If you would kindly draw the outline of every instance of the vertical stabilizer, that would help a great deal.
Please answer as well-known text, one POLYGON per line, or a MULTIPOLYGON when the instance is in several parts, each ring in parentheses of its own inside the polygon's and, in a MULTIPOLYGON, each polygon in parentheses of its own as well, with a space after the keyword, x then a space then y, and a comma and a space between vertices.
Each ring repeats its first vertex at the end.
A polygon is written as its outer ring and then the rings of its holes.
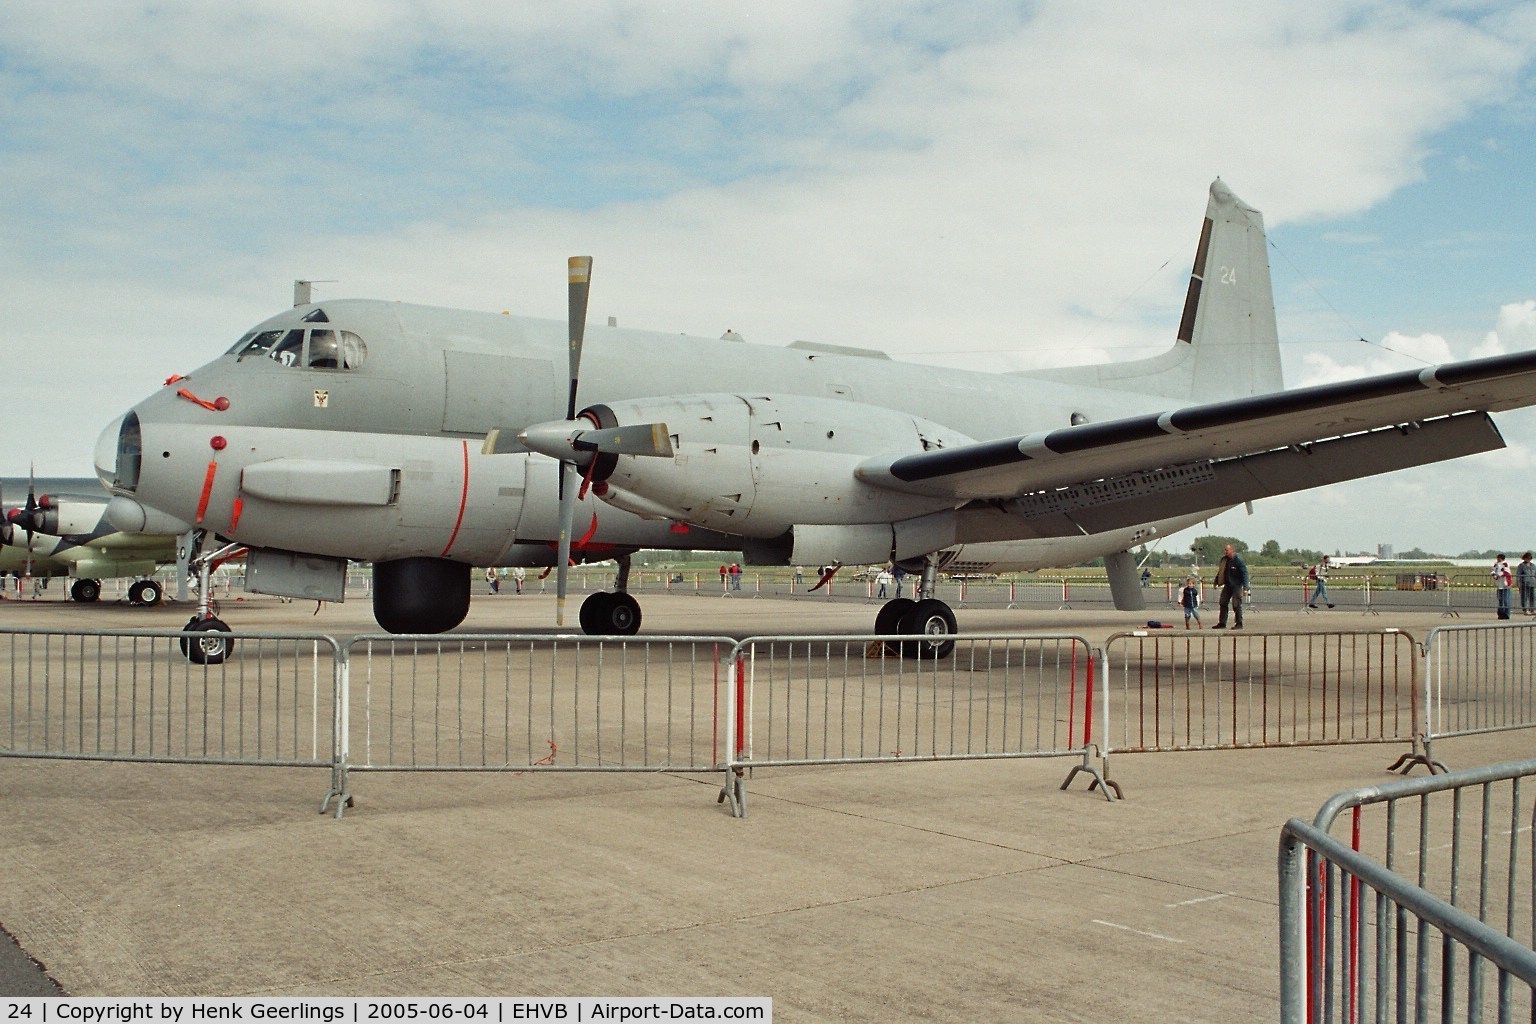
POLYGON ((1241 201, 1219 179, 1213 183, 1177 337, 1179 345, 1188 345, 1192 351, 1190 397, 1201 402, 1272 392, 1283 388, 1269 264, 1262 215, 1241 201))
POLYGON ((1069 383, 1108 387, 1171 398, 1180 402, 1202 403, 1275 392, 1283 386, 1266 239, 1261 213, 1239 200, 1219 178, 1212 185, 1174 348, 1153 358, 1119 363, 1030 371, 1029 376, 1069 383))

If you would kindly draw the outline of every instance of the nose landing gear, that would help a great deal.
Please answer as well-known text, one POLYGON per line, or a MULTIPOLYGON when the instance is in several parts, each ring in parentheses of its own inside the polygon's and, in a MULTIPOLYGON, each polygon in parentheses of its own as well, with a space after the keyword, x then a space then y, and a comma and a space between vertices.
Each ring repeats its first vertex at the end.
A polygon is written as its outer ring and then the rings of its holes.
MULTIPOLYGON (((211 574, 212 570, 244 549, 241 545, 230 543, 208 554, 199 554, 190 562, 198 574, 198 604, 196 612, 183 629, 183 635, 179 642, 181 652, 186 659, 194 664, 213 665, 222 664, 233 652, 234 640, 226 635, 231 632, 230 627, 217 617, 217 603, 212 599, 211 574)), ((193 546, 193 550, 200 550, 203 537, 198 537, 193 546)))

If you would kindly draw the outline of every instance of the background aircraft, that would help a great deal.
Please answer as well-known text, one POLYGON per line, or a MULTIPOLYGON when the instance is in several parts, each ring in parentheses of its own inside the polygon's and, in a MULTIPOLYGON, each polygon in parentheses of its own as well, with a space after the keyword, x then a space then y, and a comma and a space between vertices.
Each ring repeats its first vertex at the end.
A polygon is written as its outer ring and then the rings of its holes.
POLYGON ((1536 403, 1536 353, 1523 353, 1298 390, 1283 391, 1262 217, 1217 181, 1211 188, 1182 317, 1171 349, 1147 360, 992 375, 896 362, 881 353, 802 343, 783 348, 624 329, 585 327, 589 261, 572 260, 568 323, 362 300, 301 304, 253 328, 219 359, 169 384, 108 426, 97 445, 97 471, 114 492, 111 520, 125 530, 197 525, 251 547, 247 585, 255 591, 339 600, 347 558, 375 562, 374 615, 391 632, 438 632, 455 627, 468 611, 471 565, 558 565, 561 609, 569 560, 618 557, 617 592, 589 596, 580 615, 587 633, 634 632, 640 608, 625 591, 629 552, 642 548, 741 549, 752 564, 902 563, 922 574, 918 601, 894 600, 876 614, 876 631, 927 636, 902 652, 946 654, 955 616, 932 595, 936 571, 947 563, 999 572, 1105 555, 1118 608, 1142 607, 1130 548, 1249 500, 1503 447, 1488 411, 1536 403))
MULTIPOLYGON (((0 509, 4 509, 0 528, 0 572, 33 577, 74 577, 69 593, 75 601, 92 602, 100 597, 102 579, 153 575, 158 565, 176 561, 176 537, 120 531, 105 518, 110 496, 102 492, 99 481, 85 477, 0 481, 0 509), (13 506, 5 504, 5 496, 24 494, 26 502, 13 506)), ((153 606, 164 596, 160 582, 143 578, 129 586, 130 603, 153 606)))

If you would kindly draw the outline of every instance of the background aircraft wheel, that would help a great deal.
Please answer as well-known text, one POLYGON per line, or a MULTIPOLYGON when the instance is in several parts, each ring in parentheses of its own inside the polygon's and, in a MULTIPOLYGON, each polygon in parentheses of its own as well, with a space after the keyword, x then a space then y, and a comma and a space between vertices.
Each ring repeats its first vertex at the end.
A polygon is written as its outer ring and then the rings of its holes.
POLYGON ((607 604, 615 596, 606 592, 595 592, 584 599, 579 612, 579 621, 582 632, 588 635, 603 635, 602 622, 607 614, 607 604))
POLYGON ((185 635, 179 640, 181 652, 191 663, 213 665, 222 664, 233 650, 233 639, 222 635, 230 632, 230 628, 218 618, 201 619, 194 616, 183 629, 185 635))
POLYGON ((157 582, 150 580, 141 580, 131 586, 129 592, 129 599, 132 604, 144 606, 155 606, 159 604, 163 595, 163 590, 157 582))
POLYGON ((71 596, 74 601, 82 603, 92 603, 99 599, 102 587, 98 581, 90 579, 78 579, 71 585, 71 596))
POLYGON ((956 645, 953 639, 939 639, 945 637, 952 637, 957 631, 957 623, 952 610, 944 602, 934 599, 925 599, 914 604, 901 618, 899 632, 903 634, 923 635, 928 638, 922 641, 909 641, 902 644, 902 657, 912 659, 926 658, 941 659, 948 657, 956 645))
MULTIPOLYGON (((902 631, 900 625, 902 618, 917 602, 907 598, 899 597, 887 601, 877 612, 874 625, 874 633, 882 635, 896 634, 902 631)), ((900 653, 896 644, 887 644, 887 650, 892 654, 900 653)))

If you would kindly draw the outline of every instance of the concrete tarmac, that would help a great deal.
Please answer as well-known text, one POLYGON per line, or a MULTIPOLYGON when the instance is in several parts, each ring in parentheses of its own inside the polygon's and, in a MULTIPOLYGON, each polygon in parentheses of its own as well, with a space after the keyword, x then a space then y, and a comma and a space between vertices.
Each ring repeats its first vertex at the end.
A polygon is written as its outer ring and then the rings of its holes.
MULTIPOLYGON (((750 816, 734 820, 716 803, 719 775, 368 774, 343 821, 315 813, 329 776, 317 770, 0 759, 0 923, 21 945, 0 972, 0 992, 32 995, 52 979, 70 995, 770 995, 778 1021, 1221 1021, 1277 1017, 1276 844, 1283 821, 1310 817, 1333 793, 1394 778, 1383 770, 1407 745, 1373 745, 1114 756, 1114 773, 1128 799, 1111 804, 1079 782, 1061 792, 1069 759, 860 765, 759 770, 750 782, 750 816)), ((868 631, 875 607, 863 601, 711 596, 644 597, 645 633, 776 634, 868 631)), ((42 628, 179 628, 189 610, 43 602, 0 603, 0 625, 42 628)), ((225 604, 223 617, 239 630, 315 630, 339 636, 375 631, 366 601, 325 607, 258 598, 225 604)), ((1094 641, 1172 612, 1026 611, 960 608, 962 631, 1074 632, 1094 641)), ((1404 629, 1418 639, 1445 620, 1432 613, 1384 616, 1257 609, 1249 630, 1404 629)), ((551 631, 552 596, 477 596, 467 629, 551 631)), ((1436 753, 1455 769, 1528 757, 1533 733, 1525 730, 1436 742, 1436 753)))

